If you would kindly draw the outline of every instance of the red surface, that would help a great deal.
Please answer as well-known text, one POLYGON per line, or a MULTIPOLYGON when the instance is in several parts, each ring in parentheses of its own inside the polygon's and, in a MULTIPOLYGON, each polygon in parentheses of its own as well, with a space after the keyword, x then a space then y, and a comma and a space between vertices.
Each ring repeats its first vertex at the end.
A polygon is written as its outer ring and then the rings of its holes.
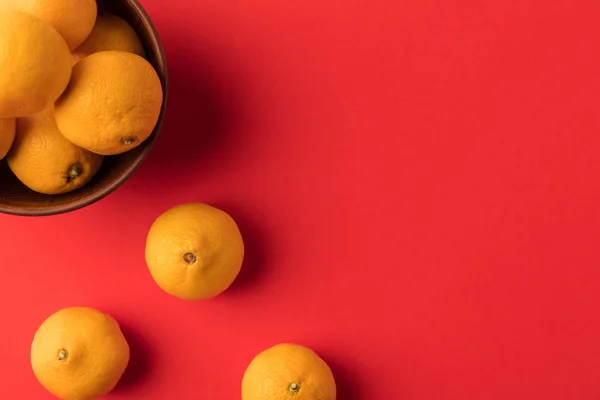
POLYGON ((154 154, 132 179, 110 197, 82 211, 58 217, 30 219, 0 216, 2 344, 0 399, 51 399, 34 379, 29 366, 29 345, 35 329, 48 314, 67 305, 90 305, 114 314, 124 327, 133 348, 132 366, 111 399, 239 399, 241 377, 248 362, 261 349, 286 340, 311 345, 332 365, 340 386, 340 400, 533 399, 600 399, 600 157, 600 63, 597 0, 517 1, 388 0, 224 1, 145 0, 168 52, 172 84, 167 124, 154 154), (143 254, 146 232, 155 217, 167 208, 186 201, 205 201, 229 211, 241 224, 249 254, 241 277, 231 290, 213 301, 197 303, 179 301, 158 290, 146 269, 143 254))

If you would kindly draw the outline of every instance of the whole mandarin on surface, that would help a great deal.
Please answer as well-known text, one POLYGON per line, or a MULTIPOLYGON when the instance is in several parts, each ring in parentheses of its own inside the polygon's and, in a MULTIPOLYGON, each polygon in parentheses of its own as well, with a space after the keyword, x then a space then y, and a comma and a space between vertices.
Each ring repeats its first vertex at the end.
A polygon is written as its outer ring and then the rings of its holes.
POLYGON ((15 135, 16 121, 13 117, 8 119, 0 119, 0 160, 4 159, 11 147, 13 143, 15 135))
POLYGON ((40 325, 33 338, 30 355, 33 372, 40 383, 48 392, 63 400, 89 400, 96 399, 107 394, 114 389, 127 367, 130 357, 130 348, 116 320, 109 315, 89 307, 69 307, 55 312, 40 325))
POLYGON ((97 17, 96 22, 92 31, 86 40, 76 49, 73 52, 74 59, 77 61, 89 55, 102 51, 115 50, 129 52, 140 56, 145 57, 145 52, 144 47, 139 37, 134 29, 121 17, 105 12, 100 12, 97 17))
POLYGON ((244 256, 244 243, 238 226, 231 216, 224 211, 203 203, 186 203, 174 207, 161 214, 153 223, 147 235, 145 257, 150 272, 157 285, 166 292, 176 297, 187 300, 199 300, 215 297, 227 289, 234 281, 240 271, 244 256))
POLYGON ((53 27, 65 40, 70 50, 72 50, 79 46, 88 36, 92 30, 97 16, 97 5, 96 0, 0 0, 0 9, 20 11, 35 16, 53 27))
POLYGON ((261 352, 251 361, 244 374, 242 381, 242 400, 335 400, 337 391, 334 377, 331 370, 324 360, 317 355, 312 349, 301 345, 290 343, 280 343, 261 352))
POLYGON ((8 118, 23 117, 40 112, 50 107, 66 88, 71 75, 72 56, 65 41, 59 33, 48 24, 38 18, 22 12, 1 10, 0 18, 0 118, 8 118))
POLYGON ((117 155, 136 148, 150 136, 158 122, 163 100, 162 86, 158 75, 150 63, 142 57, 135 54, 121 51, 102 51, 88 56, 74 65, 71 79, 67 88, 55 105, 57 125, 61 133, 71 142, 94 153, 105 155, 117 155))
POLYGON ((51 195, 67 193, 77 189, 88 183, 95 175, 103 163, 103 156, 92 153, 71 143, 59 132, 55 122, 53 109, 51 108, 43 112, 17 120, 15 140, 6 158, 10 168, 17 178, 26 186, 39 193, 51 195))

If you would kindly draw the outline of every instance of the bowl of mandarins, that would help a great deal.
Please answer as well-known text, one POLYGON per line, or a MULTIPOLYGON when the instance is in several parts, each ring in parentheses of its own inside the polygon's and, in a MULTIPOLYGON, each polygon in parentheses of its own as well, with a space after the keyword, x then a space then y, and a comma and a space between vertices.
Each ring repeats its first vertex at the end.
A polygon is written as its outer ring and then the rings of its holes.
POLYGON ((0 212, 13 215, 40 216, 59 214, 83 208, 105 197, 129 179, 149 154, 157 138, 165 116, 168 79, 165 56, 159 37, 150 18, 137 0, 68 0, 53 8, 53 1, 37 2, 18 0, 0 0, 0 133, 0 212), (64 11, 64 3, 73 5, 64 11))

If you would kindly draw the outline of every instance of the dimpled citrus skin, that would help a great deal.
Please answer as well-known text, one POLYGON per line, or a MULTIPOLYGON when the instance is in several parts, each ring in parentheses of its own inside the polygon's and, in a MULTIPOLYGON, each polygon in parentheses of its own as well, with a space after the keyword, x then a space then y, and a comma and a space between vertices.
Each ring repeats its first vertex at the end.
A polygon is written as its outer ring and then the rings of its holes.
POLYGON ((150 273, 158 286, 171 295, 187 300, 198 300, 212 298, 226 290, 233 282, 240 271, 244 256, 244 246, 241 234, 233 218, 224 211, 203 203, 189 203, 176 206, 166 211, 154 221, 147 236, 145 256, 150 273))
POLYGON ((149 137, 157 123, 161 109, 163 98, 161 82, 152 65, 142 57, 131 53, 119 51, 102 51, 84 58, 73 67, 72 78, 66 90, 55 104, 57 126, 64 136, 76 145, 98 154, 107 155, 121 154, 138 146, 149 137))
POLYGON ((39 18, 53 27, 61 34, 70 49, 74 49, 82 43, 90 33, 95 23, 97 12, 97 7, 96 0, 0 0, 0 9, 21 11, 32 15, 39 18))
POLYGON ((314 351, 302 345, 287 343, 282 343, 267 349, 258 354, 248 366, 242 380, 242 400, 336 400, 336 383, 330 368, 314 351))
POLYGON ((4 158, 10 149, 13 143, 15 135, 16 121, 13 117, 9 119, 0 119, 0 161, 4 158))
POLYGON ((90 181, 99 169, 103 161, 103 156, 92 153, 73 144, 63 137, 56 127, 52 108, 43 112, 17 120, 15 140, 7 157, 9 167, 21 182, 31 189, 37 192, 50 195, 66 193, 78 189, 90 181))
POLYGON ((71 73, 72 56, 64 40, 59 33, 48 24, 37 18, 25 13, 14 11, 0 11, 0 118, 8 118, 21 117, 40 112, 49 107, 61 94, 67 86, 71 73))
POLYGON ((130 348, 116 320, 109 315, 89 307, 68 307, 60 310, 51 315, 40 325, 33 338, 30 355, 33 372, 43 387, 55 396, 64 400, 91 400, 106 395, 115 387, 127 367, 130 357, 130 348))
POLYGON ((76 62, 88 55, 102 51, 115 50, 123 51, 133 53, 145 58, 145 51, 142 42, 135 31, 125 20, 118 16, 103 12, 98 15, 96 22, 92 31, 84 43, 79 46, 73 53, 76 62))

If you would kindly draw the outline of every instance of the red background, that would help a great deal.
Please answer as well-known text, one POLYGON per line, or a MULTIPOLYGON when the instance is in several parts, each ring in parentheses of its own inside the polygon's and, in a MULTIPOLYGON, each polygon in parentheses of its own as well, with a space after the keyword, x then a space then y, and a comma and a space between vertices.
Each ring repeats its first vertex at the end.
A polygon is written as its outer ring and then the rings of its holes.
POLYGON ((311 346, 331 364, 339 384, 339 400, 518 399, 600 399, 600 269, 600 110, 599 6, 596 0, 513 1, 393 0, 220 1, 144 0, 165 44, 172 82, 167 121, 153 155, 130 181, 108 198, 81 211, 62 216, 33 219, 0 215, 2 344, 0 399, 51 399, 34 379, 29 364, 29 347, 34 330, 52 311, 71 305, 91 305, 113 314, 122 324, 133 348, 131 367, 111 399, 239 399, 241 377, 249 361, 259 351, 278 342, 293 341, 311 346), (239 222, 247 243, 247 260, 238 282, 220 298, 198 303, 179 301, 163 293, 153 283, 143 260, 145 236, 153 219, 170 206, 189 201, 205 201, 229 211, 239 222))

